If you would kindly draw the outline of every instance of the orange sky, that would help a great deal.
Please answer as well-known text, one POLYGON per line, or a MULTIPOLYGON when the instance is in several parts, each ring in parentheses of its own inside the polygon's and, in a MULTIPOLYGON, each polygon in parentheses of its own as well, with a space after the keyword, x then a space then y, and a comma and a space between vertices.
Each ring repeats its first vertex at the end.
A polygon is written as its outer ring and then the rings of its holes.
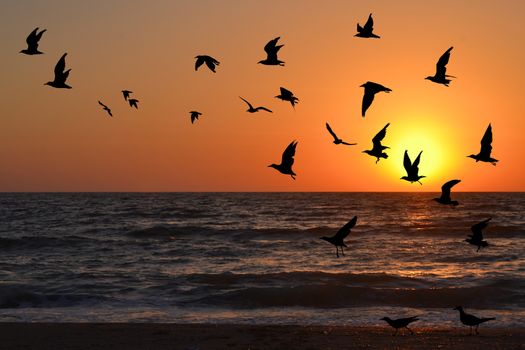
POLYGON ((262 1, 126 1, 5 1, 0 12, 1 71, 0 88, 0 191, 438 191, 443 182, 456 178, 462 179, 456 191, 524 191, 525 125, 523 87, 525 75, 525 2, 521 1, 262 1), (496 167, 465 157, 479 151, 479 142, 489 122, 494 127, 493 157, 501 160, 496 167), (266 166, 279 161, 283 150, 293 139, 298 141, 295 163, 296 181, 266 166), (407 148, 412 159, 423 149, 419 174, 427 175, 422 186, 403 181, 402 155, 407 148), (457 77, 448 88, 423 79, 434 73, 436 61, 449 46, 454 46, 446 72, 457 77), (42 84, 52 79, 54 64, 67 51, 66 66, 72 69, 68 82, 73 90, 57 90, 42 84), (375 159, 361 152, 371 148, 371 139, 387 122, 391 123, 383 143, 391 147, 388 159, 375 164, 375 159), (358 86, 369 80, 383 84, 394 91, 377 95, 365 118, 360 117, 363 89, 358 86), (263 45, 279 35, 284 46, 278 54, 286 67, 261 66, 256 63, 264 57, 263 45), (36 27, 48 29, 39 44, 44 55, 28 56, 17 53, 25 46, 25 37, 36 27), (354 38, 357 21, 363 24, 372 11, 379 40, 354 38), (194 72, 194 55, 207 53, 222 62, 215 75, 205 68, 194 72), (293 91, 300 100, 295 112, 288 103, 275 99, 281 85, 293 91), (328 121, 340 137, 359 144, 352 147, 334 145, 323 124, 328 121), (239 96, 272 109, 274 113, 248 114, 239 96), (121 89, 130 89, 140 101, 138 110, 131 109, 122 98, 121 89), (114 118, 108 118, 97 103, 100 99, 113 110, 114 118), (189 120, 190 109, 204 113, 193 126, 189 120))

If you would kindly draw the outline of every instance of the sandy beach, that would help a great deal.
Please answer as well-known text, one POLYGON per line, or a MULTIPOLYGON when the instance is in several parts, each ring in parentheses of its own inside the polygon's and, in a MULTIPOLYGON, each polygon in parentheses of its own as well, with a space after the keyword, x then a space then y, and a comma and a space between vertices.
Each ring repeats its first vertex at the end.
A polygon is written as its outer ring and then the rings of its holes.
POLYGON ((128 349, 179 349, 194 350, 217 349, 299 349, 303 350, 314 349, 470 349, 525 349, 524 329, 500 329, 490 328, 480 329, 480 336, 470 336, 466 327, 443 329, 414 328, 415 334, 402 333, 394 337, 391 329, 386 327, 314 326, 217 325, 207 324, 99 323, 0 323, 1 349, 128 349))

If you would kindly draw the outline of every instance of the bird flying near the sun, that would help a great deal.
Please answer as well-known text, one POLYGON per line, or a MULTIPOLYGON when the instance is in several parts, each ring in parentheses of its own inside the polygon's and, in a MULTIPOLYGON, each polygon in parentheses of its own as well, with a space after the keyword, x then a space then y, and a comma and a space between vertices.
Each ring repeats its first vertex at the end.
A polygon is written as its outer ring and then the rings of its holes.
POLYGON ((195 56, 196 61, 195 64, 195 71, 197 71, 200 66, 204 63, 205 63, 208 68, 213 72, 217 72, 215 70, 216 66, 220 65, 220 62, 213 58, 213 57, 206 55, 199 55, 195 56))
POLYGON ((333 143, 337 145, 339 144, 348 145, 357 145, 357 143, 348 143, 337 137, 337 136, 328 123, 327 121, 326 123, 326 127, 327 129, 334 139, 333 143))
POLYGON ((426 79, 439 84, 442 84, 448 87, 451 80, 446 78, 457 78, 446 74, 446 65, 449 63, 450 53, 453 48, 454 47, 450 47, 439 59, 436 65, 436 71, 434 76, 429 76, 424 79, 426 79))
POLYGON ((264 50, 265 51, 267 55, 266 59, 262 60, 258 62, 259 64, 284 66, 284 62, 278 59, 277 55, 279 50, 285 45, 277 45, 277 43, 280 38, 280 37, 274 38, 276 39, 271 40, 265 45, 264 50))
POLYGON ((422 151, 420 151, 420 152, 413 163, 411 161, 408 155, 407 149, 406 151, 405 149, 403 165, 407 173, 407 176, 404 176, 400 178, 407 181, 411 183, 416 182, 420 183, 421 185, 423 184, 419 181, 422 177, 423 178, 427 176, 418 175, 419 170, 418 166, 420 162, 420 157, 422 153, 422 151))
POLYGON ((367 21, 363 27, 362 28, 358 22, 357 25, 357 29, 358 33, 354 35, 355 37, 368 38, 379 38, 381 37, 373 33, 373 20, 371 12, 368 17, 367 21))
POLYGON ((199 116, 203 114, 197 111, 189 111, 190 115, 191 123, 193 124, 195 120, 198 120, 199 116))
POLYGON ((384 317, 380 319, 383 320, 387 322, 391 327, 395 328, 395 332, 393 335, 395 336, 397 333, 399 328, 404 328, 408 329, 411 333, 411 335, 415 333, 407 326, 411 323, 419 320, 417 316, 411 316, 413 317, 395 319, 391 319, 388 317, 384 317))
POLYGON ((281 164, 272 164, 268 166, 273 168, 286 175, 290 175, 294 181, 296 175, 292 169, 292 165, 294 164, 294 159, 297 143, 294 139, 287 147, 284 151, 282 155, 281 164))
POLYGON ((374 99, 374 95, 379 92, 384 92, 388 93, 392 91, 392 90, 380 84, 368 81, 360 86, 364 88, 364 93, 362 101, 362 117, 365 117, 365 113, 372 103, 374 99))
POLYGON ((333 244, 336 248, 336 257, 339 257, 339 247, 341 248, 341 252, 344 257, 344 247, 348 246, 344 243, 344 239, 348 236, 352 229, 356 224, 357 220, 357 216, 354 216, 351 220, 338 230, 334 236, 329 237, 325 236, 319 238, 333 244))
POLYGON ((249 107, 246 111, 250 113, 254 113, 260 111, 258 110, 263 110, 268 112, 273 113, 271 110, 265 107, 261 106, 255 108, 245 99, 239 96, 241 100, 243 100, 249 107))
POLYGON ((465 239, 465 241, 469 243, 478 247, 477 251, 478 253, 481 248, 487 247, 489 245, 487 241, 483 240, 483 237, 482 230, 486 228, 487 227, 489 222, 492 218, 489 218, 476 224, 472 226, 471 227, 472 235, 468 235, 469 238, 465 239))
POLYGON ((43 52, 38 51, 39 40, 40 40, 44 32, 46 32, 46 29, 41 30, 43 31, 38 32, 39 28, 37 27, 30 33, 26 39, 27 47, 28 45, 27 49, 24 49, 19 52, 28 55, 32 55, 43 54, 43 52))
POLYGON ((126 102, 127 100, 128 102, 128 98, 129 98, 131 93, 133 93, 132 91, 126 90, 122 90, 123 96, 126 102))
POLYGON ((46 83, 43 85, 48 85, 53 87, 56 88, 64 88, 71 89, 71 86, 70 86, 65 83, 68 77, 71 70, 72 69, 69 69, 65 71, 65 58, 67 54, 68 53, 64 53, 55 66, 54 71, 54 80, 46 83))
POLYGON ((138 105, 137 105, 139 101, 138 99, 134 99, 130 98, 129 100, 128 98, 128 102, 130 106, 131 107, 136 107, 134 108, 138 109, 138 105))
POLYGON ((109 116, 113 117, 111 110, 111 109, 100 101, 98 101, 98 104, 102 106, 105 111, 109 114, 109 116))
POLYGON ((495 166, 498 160, 491 157, 492 146, 491 145, 493 137, 492 134, 492 128, 490 122, 481 140, 481 146, 480 151, 477 155, 472 154, 467 156, 476 160, 476 162, 480 161, 484 162, 488 162, 495 166))
POLYGON ((455 180, 451 180, 442 185, 441 189, 442 193, 440 197, 438 198, 433 198, 433 200, 441 204, 447 205, 451 205, 455 206, 459 204, 459 202, 454 200, 455 201, 451 200, 451 188, 461 181, 462 180, 456 179, 455 180))
POLYGON ((276 96, 275 97, 280 99, 284 101, 289 101, 294 109, 295 109, 295 102, 296 104, 299 100, 298 98, 294 96, 294 94, 290 91, 282 87, 280 87, 280 94, 276 96))
POLYGON ((453 310, 458 310, 460 313, 460 319, 461 323, 470 327, 470 334, 472 334, 472 327, 475 326, 475 330, 476 334, 479 334, 478 330, 478 326, 482 323, 492 320, 495 320, 495 318, 479 318, 473 315, 469 314, 468 314, 464 311, 462 306, 456 306, 453 310))
POLYGON ((377 133, 372 140, 373 144, 373 146, 371 150, 364 150, 363 153, 367 153, 369 155, 377 158, 376 161, 376 165, 380 159, 381 158, 387 159, 388 155, 382 151, 389 148, 388 146, 384 146, 380 143, 384 138, 386 134, 386 130, 390 123, 387 123, 382 130, 377 133))

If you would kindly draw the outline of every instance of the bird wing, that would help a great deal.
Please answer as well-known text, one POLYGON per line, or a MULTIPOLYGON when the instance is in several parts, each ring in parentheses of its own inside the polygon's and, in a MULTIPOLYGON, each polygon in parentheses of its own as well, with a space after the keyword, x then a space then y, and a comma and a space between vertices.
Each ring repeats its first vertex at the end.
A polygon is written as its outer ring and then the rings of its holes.
POLYGON ((446 69, 446 65, 448 64, 450 56, 450 52, 453 48, 454 47, 450 47, 439 59, 436 65, 436 76, 440 77, 445 78, 446 69))
POLYGON ((492 150, 492 145, 491 147, 492 139, 492 131, 491 124, 489 124, 484 135, 481 140, 481 147, 480 154, 489 157, 492 150))
POLYGON ((98 101, 98 104, 105 108, 107 108, 107 106, 100 101, 98 101))
POLYGON ((370 90, 369 88, 365 87, 365 89, 362 101, 362 117, 364 117, 367 110, 373 102, 375 93, 370 90))
POLYGON ((344 141, 340 142, 345 145, 357 145, 357 143, 349 143, 344 141))
POLYGON ((341 228, 338 231, 335 235, 334 238, 343 240, 343 239, 347 237, 350 232, 350 231, 356 224, 357 220, 357 216, 354 216, 352 219, 341 228))
POLYGON ((269 109, 265 107, 261 106, 254 109, 257 110, 255 111, 262 110, 266 111, 272 113, 274 113, 269 109))
POLYGON ((205 62, 207 66, 211 71, 215 72, 215 65, 219 63, 215 60, 211 58, 212 59, 209 59, 205 60, 205 62))
POLYGON ((55 66, 54 71, 54 73, 56 77, 62 75, 64 71, 65 67, 65 58, 67 54, 68 53, 64 53, 59 60, 55 66))
POLYGON ((289 144, 285 150, 282 155, 282 159, 281 164, 285 166, 292 166, 294 162, 294 158, 293 158, 295 154, 297 143, 298 142, 294 140, 289 144))
POLYGON ((419 169, 418 166, 420 162, 420 157, 422 153, 422 151, 420 151, 420 152, 411 166, 411 170, 416 177, 418 174, 419 169))
POLYGON ((479 241, 483 240, 482 230, 487 227, 489 222, 492 218, 489 218, 487 219, 472 226, 471 225, 471 230, 473 234, 472 237, 473 240, 479 240, 479 241))
POLYGON ((284 97, 291 98, 293 95, 294 94, 290 91, 282 87, 280 87, 280 92, 283 98, 284 97))
POLYGON ((280 38, 281 37, 278 37, 274 39, 269 41, 264 47, 264 50, 268 55, 272 54, 276 54, 277 52, 283 45, 277 46, 277 43, 280 38))
POLYGON ((412 164, 407 151, 406 149, 404 155, 403 165, 408 175, 409 174, 410 174, 412 164))
POLYGON ((196 56, 197 59, 195 63, 195 70, 197 71, 200 66, 204 63, 204 57, 202 56, 196 56))
POLYGON ((373 21, 372 14, 369 14, 369 15, 368 19, 363 28, 364 30, 368 32, 372 32, 373 30, 373 21))
POLYGON ((462 180, 454 179, 456 180, 451 180, 442 185, 441 190, 442 190, 441 199, 445 200, 446 201, 450 201, 451 199, 451 188, 461 181, 462 180))
MULTIPOLYGON (((39 41, 44 33, 45 31, 46 33, 46 29, 44 29, 35 35, 36 41, 39 41)), ((38 30, 38 27, 37 28, 38 30)))
POLYGON ((36 42, 37 36, 37 32, 39 28, 40 27, 37 27, 28 35, 26 39, 26 43, 29 45, 34 45, 36 42))
POLYGON ((376 134, 372 140, 374 147, 382 147, 381 142, 384 138, 386 134, 386 130, 390 123, 387 123, 383 129, 376 134))
POLYGON ((242 100, 248 105, 250 109, 253 109, 253 107, 248 101, 243 98, 239 96, 241 99, 242 100))
POLYGON ((334 140, 338 140, 338 137, 337 136, 333 131, 327 121, 326 123, 326 127, 327 129, 334 139, 334 140))

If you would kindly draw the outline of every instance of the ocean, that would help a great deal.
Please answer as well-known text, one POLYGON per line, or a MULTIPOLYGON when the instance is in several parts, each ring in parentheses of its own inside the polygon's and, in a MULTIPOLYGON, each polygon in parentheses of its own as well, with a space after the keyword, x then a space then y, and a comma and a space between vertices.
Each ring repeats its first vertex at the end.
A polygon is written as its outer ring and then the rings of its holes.
POLYGON ((484 317, 497 317, 487 327, 523 326, 525 313, 525 193, 452 193, 461 205, 454 207, 441 205, 431 200, 436 193, 2 193, 0 199, 0 322, 147 322, 327 325, 386 325, 380 318, 419 315, 421 320, 413 327, 461 326, 455 305, 462 305, 467 312, 484 317), (336 257, 334 247, 319 237, 333 234, 354 216, 359 217, 346 242, 345 256, 336 257), (464 241, 472 225, 491 216, 491 220, 483 235, 490 245, 480 250, 464 241))

